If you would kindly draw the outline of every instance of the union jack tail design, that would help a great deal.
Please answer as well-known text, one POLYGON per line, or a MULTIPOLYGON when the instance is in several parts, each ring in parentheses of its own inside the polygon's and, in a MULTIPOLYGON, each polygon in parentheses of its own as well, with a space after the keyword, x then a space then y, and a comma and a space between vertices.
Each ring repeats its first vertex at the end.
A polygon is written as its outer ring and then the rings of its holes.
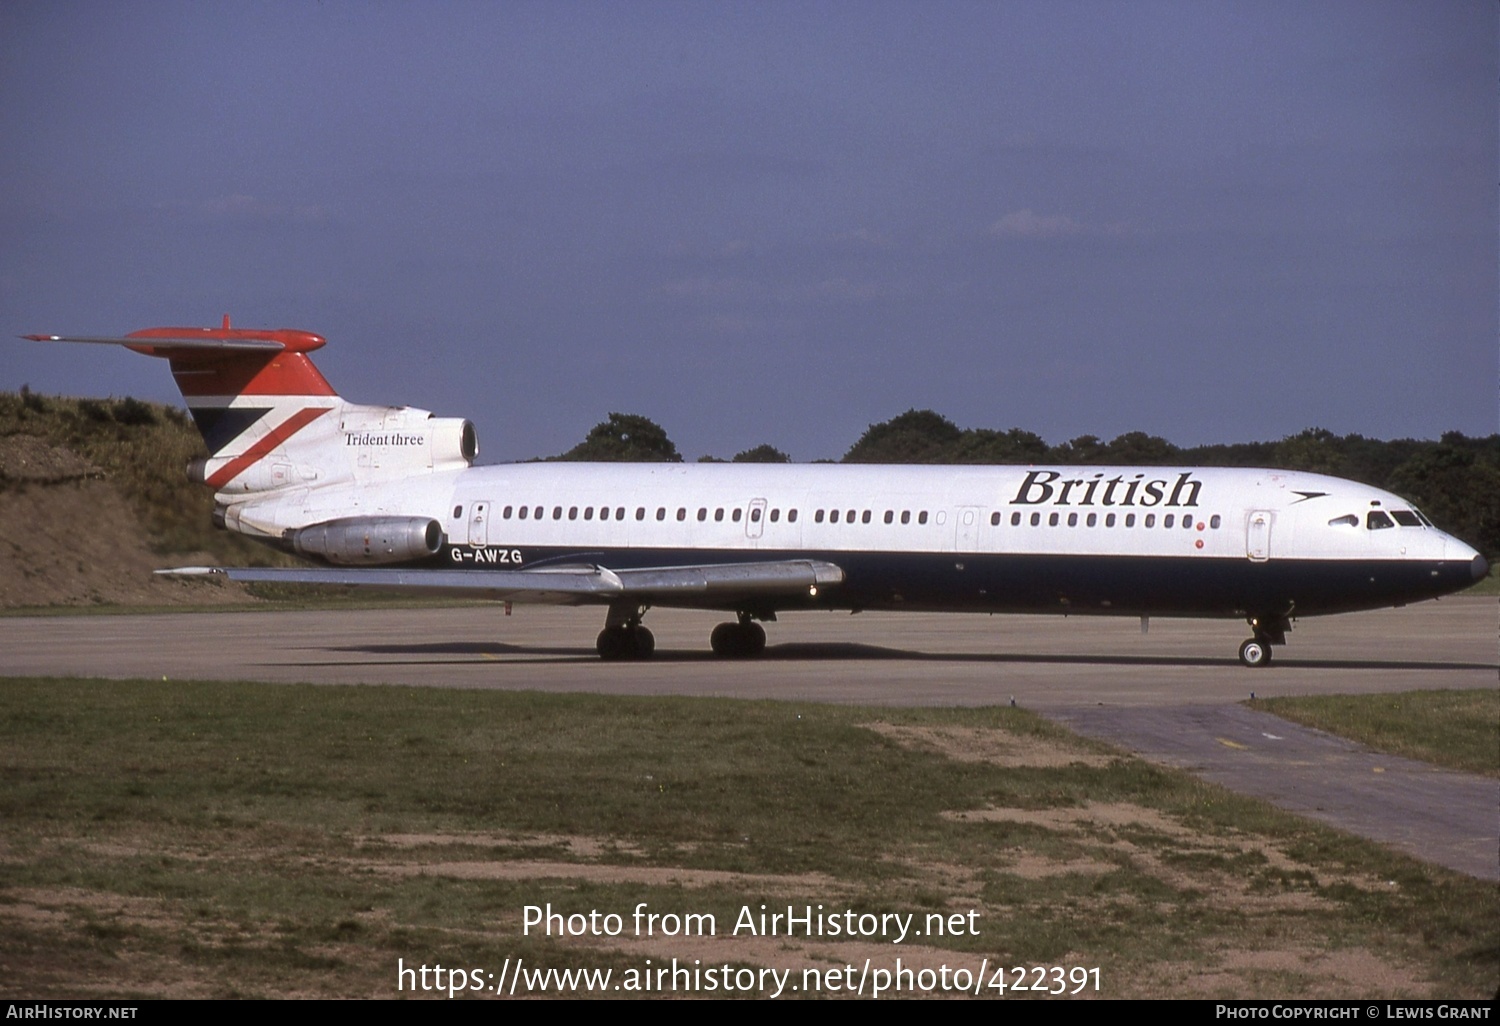
POLYGON ((372 482, 470 466, 478 451, 472 424, 408 407, 363 406, 340 399, 307 355, 325 345, 323 336, 293 329, 251 330, 232 328, 227 314, 220 328, 152 327, 121 337, 24 336, 37 341, 113 344, 167 360, 210 455, 189 467, 189 476, 213 488, 224 503, 295 487, 322 487, 349 482, 372 482))
POLYGON ((35 341, 77 342, 121 345, 141 354, 166 358, 210 455, 189 468, 190 475, 218 491, 248 492, 270 490, 290 484, 300 476, 296 450, 308 451, 307 443, 337 427, 338 416, 328 416, 344 403, 306 355, 326 344, 323 336, 289 329, 267 330, 232 329, 227 314, 221 327, 213 329, 170 327, 144 329, 123 337, 24 336, 35 341), (309 427, 320 422, 334 422, 308 434, 309 427))

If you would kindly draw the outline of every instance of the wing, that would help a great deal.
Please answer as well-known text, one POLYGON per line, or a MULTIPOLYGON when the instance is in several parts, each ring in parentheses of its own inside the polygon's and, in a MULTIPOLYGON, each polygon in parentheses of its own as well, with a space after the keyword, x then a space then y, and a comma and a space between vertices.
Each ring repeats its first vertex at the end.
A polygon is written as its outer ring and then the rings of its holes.
POLYGON ((614 570, 594 565, 517 571, 404 569, 240 568, 192 567, 156 571, 167 576, 221 575, 237 582, 260 583, 349 585, 426 594, 565 605, 606 604, 627 599, 655 605, 721 608, 744 601, 807 596, 844 580, 844 571, 835 564, 814 560, 777 561, 614 570))

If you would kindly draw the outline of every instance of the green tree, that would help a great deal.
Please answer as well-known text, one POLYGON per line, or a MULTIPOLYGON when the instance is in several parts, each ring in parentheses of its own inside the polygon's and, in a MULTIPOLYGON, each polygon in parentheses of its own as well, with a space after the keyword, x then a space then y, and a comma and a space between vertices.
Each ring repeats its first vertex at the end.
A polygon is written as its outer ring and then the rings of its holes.
POLYGON ((1035 433, 1016 428, 1003 432, 990 429, 970 429, 963 432, 963 437, 952 457, 943 461, 970 464, 1024 464, 1049 461, 1051 451, 1045 441, 1035 433))
POLYGON ((842 463, 935 463, 954 462, 953 455, 964 433, 950 421, 933 411, 912 409, 886 422, 872 425, 845 455, 842 463))
POLYGON ((768 444, 763 444, 738 453, 732 458, 732 462, 739 463, 790 463, 791 459, 788 454, 768 444))
POLYGON ((584 441, 556 459, 580 461, 630 462, 682 462, 681 456, 663 428, 647 418, 637 415, 611 412, 607 420, 592 428, 584 441))
POLYGON ((1177 447, 1163 438, 1138 431, 1121 434, 1102 448, 1099 462, 1114 464, 1169 465, 1180 462, 1182 453, 1177 447))
POLYGON ((1472 545, 1493 559, 1500 556, 1500 467, 1482 458, 1483 449, 1459 433, 1448 433, 1440 442, 1411 457, 1393 472, 1385 487, 1412 501, 1439 526, 1472 545))

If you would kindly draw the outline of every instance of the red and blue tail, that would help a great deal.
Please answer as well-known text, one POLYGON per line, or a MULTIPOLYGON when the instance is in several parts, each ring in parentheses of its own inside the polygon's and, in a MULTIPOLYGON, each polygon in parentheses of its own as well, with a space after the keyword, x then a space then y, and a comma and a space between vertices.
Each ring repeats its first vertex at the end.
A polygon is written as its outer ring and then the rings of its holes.
POLYGON ((120 338, 29 335, 28 340, 114 344, 147 355, 165 358, 209 451, 207 460, 192 469, 193 475, 218 491, 255 492, 293 484, 307 464, 321 462, 306 456, 334 440, 340 418, 326 416, 344 404, 307 355, 325 344, 323 336, 290 329, 250 330, 232 328, 226 315, 222 327, 213 329, 169 327, 145 329, 120 338))
POLYGON ((318 371, 307 354, 325 345, 325 338, 306 331, 233 329, 226 315, 221 328, 150 328, 121 337, 24 336, 37 341, 113 344, 167 360, 210 455, 189 468, 190 476, 212 487, 226 504, 290 488, 323 488, 342 483, 371 484, 469 467, 479 449, 472 423, 458 418, 437 418, 427 411, 409 407, 367 406, 344 402, 318 371))

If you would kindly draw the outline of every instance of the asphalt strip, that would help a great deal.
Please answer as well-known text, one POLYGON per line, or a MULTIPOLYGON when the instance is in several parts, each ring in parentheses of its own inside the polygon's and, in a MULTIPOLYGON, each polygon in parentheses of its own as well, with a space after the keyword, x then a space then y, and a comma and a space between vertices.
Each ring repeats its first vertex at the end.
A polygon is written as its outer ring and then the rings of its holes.
POLYGON ((1262 798, 1279 807, 1391 846, 1410 855, 1481 879, 1500 880, 1500 780, 1446 770, 1412 760, 1370 751, 1356 743, 1236 704, 1169 707, 1071 706, 1035 710, 1079 733, 1134 752, 1151 761, 1182 768, 1235 791, 1262 798))

